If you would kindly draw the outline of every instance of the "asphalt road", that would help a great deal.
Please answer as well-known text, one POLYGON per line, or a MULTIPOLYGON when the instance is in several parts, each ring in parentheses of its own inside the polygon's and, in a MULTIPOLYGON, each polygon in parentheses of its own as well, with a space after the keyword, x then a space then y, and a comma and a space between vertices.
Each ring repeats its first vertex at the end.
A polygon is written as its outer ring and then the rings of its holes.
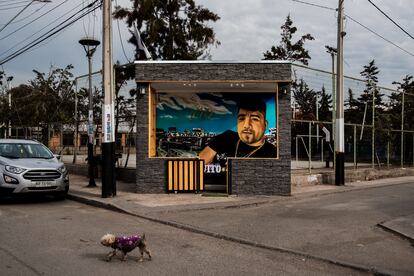
MULTIPOLYGON (((59 201, 45 199, 28 199, 8 200, 0 202, 0 275, 172 275, 359 275, 360 272, 313 259, 309 259, 289 254, 247 246, 198 234, 151 222, 134 217, 77 203, 69 200, 59 201), (145 232, 148 239, 148 245, 153 255, 153 260, 137 263, 138 251, 133 251, 125 263, 116 258, 111 262, 105 262, 104 257, 110 250, 98 244, 100 237, 107 232, 126 235, 145 232)), ((215 219, 225 216, 230 220, 228 222, 222 221, 222 225, 235 222, 224 214, 213 214, 215 219)), ((247 231, 253 227, 256 219, 239 230, 247 231)), ((261 230, 254 226, 256 235, 261 230)), ((295 208, 295 214, 300 210, 295 208)), ((279 228, 281 223, 275 223, 279 228)), ((197 215, 202 222, 202 217, 197 215)))
POLYGON ((414 275, 414 248, 408 241, 383 230, 376 224, 414 213, 414 182, 404 184, 380 187, 318 196, 287 200, 276 203, 246 208, 203 210, 159 214, 158 217, 164 219, 222 235, 242 240, 246 240, 277 248, 290 250, 341 262, 371 268, 394 275, 414 275))

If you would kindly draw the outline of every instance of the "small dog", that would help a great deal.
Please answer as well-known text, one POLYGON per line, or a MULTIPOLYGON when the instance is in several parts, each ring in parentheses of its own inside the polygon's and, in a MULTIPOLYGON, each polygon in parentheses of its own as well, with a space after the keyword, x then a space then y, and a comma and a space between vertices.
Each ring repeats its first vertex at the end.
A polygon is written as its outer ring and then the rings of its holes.
POLYGON ((128 236, 117 237, 112 234, 105 234, 101 239, 101 244, 105 246, 113 248, 113 250, 107 255, 107 259, 108 263, 116 253, 117 250, 121 251, 122 255, 121 260, 125 262, 127 254, 133 250, 138 247, 140 251, 141 255, 137 261, 142 262, 145 252, 148 256, 150 261, 152 257, 151 254, 147 247, 146 243, 145 234, 141 235, 128 236))

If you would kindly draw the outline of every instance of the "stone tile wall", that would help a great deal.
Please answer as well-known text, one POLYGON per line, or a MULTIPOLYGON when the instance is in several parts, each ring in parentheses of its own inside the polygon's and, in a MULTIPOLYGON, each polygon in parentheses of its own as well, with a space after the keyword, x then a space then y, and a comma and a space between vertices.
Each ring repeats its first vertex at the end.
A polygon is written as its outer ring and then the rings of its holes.
MULTIPOLYGON (((239 159, 231 160, 231 182, 232 194, 242 194, 289 195, 291 191, 290 182, 290 117, 290 94, 289 85, 291 78, 291 63, 266 62, 246 63, 182 62, 136 62, 136 80, 138 84, 148 88, 148 82, 155 81, 194 81, 213 80, 217 81, 240 80, 259 80, 279 81, 279 100, 278 104, 279 112, 279 159, 256 160, 250 159, 243 160, 239 159)), ((137 193, 166 193, 167 174, 166 159, 148 158, 148 91, 144 95, 140 95, 137 101, 137 123, 136 154, 137 166, 136 171, 137 193)))

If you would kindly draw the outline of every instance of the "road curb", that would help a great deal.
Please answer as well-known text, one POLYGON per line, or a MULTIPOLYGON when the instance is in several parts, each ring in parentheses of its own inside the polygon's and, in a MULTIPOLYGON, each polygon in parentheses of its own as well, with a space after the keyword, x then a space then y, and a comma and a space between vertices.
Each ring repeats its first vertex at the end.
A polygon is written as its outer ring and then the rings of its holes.
POLYGON ((85 198, 85 197, 70 193, 68 193, 66 197, 67 199, 75 201, 86 204, 92 206, 105 209, 112 211, 116 211, 121 213, 130 214, 130 213, 121 208, 116 206, 116 205, 109 203, 105 203, 98 200, 88 199, 90 198, 85 198))
POLYGON ((239 238, 229 236, 201 229, 188 225, 166 220, 159 219, 154 217, 144 215, 130 212, 115 204, 111 203, 106 203, 96 200, 83 197, 75 194, 69 193, 66 198, 69 199, 92 206, 106 209, 111 211, 115 211, 133 216, 153 222, 158 223, 194 233, 200 234, 236 243, 273 251, 284 253, 292 254, 297 256, 320 261, 363 272, 369 273, 373 275, 384 276, 393 275, 390 273, 378 270, 374 267, 367 267, 362 265, 350 263, 334 259, 330 259, 320 256, 297 251, 296 250, 273 246, 271 246, 239 238))
POLYGON ((377 226, 385 231, 386 231, 399 237, 403 239, 409 241, 414 247, 414 238, 413 238, 410 236, 406 235, 403 233, 399 231, 393 229, 389 227, 388 227, 382 223, 378 223, 377 226))

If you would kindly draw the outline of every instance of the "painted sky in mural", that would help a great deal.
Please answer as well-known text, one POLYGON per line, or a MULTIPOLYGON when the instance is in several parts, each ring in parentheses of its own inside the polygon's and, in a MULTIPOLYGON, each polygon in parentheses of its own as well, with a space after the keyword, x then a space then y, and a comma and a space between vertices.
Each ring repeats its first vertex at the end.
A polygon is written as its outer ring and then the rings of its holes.
POLYGON ((271 93, 255 93, 178 93, 176 94, 170 93, 162 93, 158 94, 157 115, 157 129, 163 129, 167 132, 170 127, 175 127, 178 132, 190 131, 194 128, 202 128, 204 132, 218 134, 223 132, 228 129, 236 131, 237 115, 237 101, 244 97, 253 95, 266 102, 266 118, 268 122, 268 127, 267 132, 272 128, 276 128, 276 106, 275 94, 271 93))

